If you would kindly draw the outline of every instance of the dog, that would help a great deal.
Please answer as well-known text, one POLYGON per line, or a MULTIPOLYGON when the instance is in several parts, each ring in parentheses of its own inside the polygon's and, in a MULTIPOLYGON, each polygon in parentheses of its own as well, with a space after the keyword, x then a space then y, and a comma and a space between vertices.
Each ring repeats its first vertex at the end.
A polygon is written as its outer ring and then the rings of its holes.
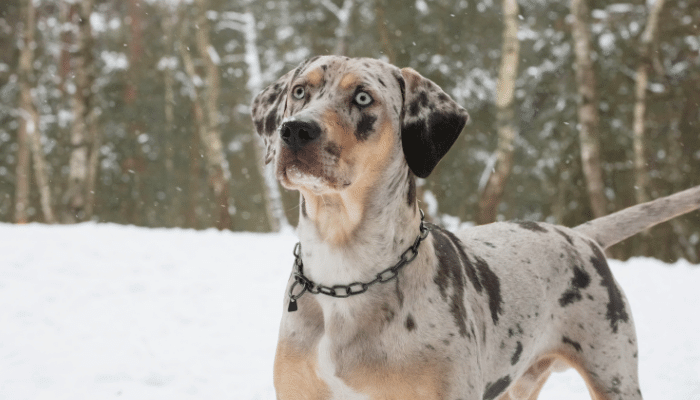
POLYGON ((607 247, 651 226, 700 207, 700 186, 591 221, 574 229, 530 221, 498 222, 453 233, 423 221, 417 202, 415 177, 426 178, 459 136, 469 117, 467 112, 434 83, 410 68, 399 68, 375 59, 324 56, 308 59, 257 95, 252 106, 252 120, 265 145, 265 163, 272 162, 277 179, 285 188, 300 191, 299 243, 294 251, 295 261, 287 289, 274 366, 274 384, 278 400, 365 399, 479 400, 535 399, 551 372, 573 366, 583 378, 593 399, 641 399, 637 373, 637 344, 630 307, 608 266, 603 252, 607 247))

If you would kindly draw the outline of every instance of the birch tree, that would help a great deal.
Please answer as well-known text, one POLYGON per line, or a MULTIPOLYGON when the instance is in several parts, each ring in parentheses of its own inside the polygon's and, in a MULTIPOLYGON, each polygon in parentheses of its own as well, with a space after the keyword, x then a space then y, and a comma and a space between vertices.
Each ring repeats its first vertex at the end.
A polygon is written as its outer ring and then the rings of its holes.
POLYGON ((20 122, 18 136, 20 146, 18 159, 16 215, 16 222, 22 223, 27 222, 28 197, 30 188, 29 177, 29 153, 31 152, 33 162, 35 179, 39 190, 41 208, 45 223, 55 223, 52 205, 51 192, 45 158, 41 140, 40 122, 39 113, 34 103, 32 88, 35 79, 32 66, 35 43, 35 11, 30 0, 22 0, 21 11, 23 26, 20 47, 19 70, 19 91, 20 97, 18 113, 20 122))
POLYGON ((577 112, 582 164, 590 205, 594 218, 606 215, 606 203, 600 157, 598 101, 596 91, 596 82, 591 55, 591 34, 589 26, 589 8, 586 0, 571 0, 572 24, 572 35, 574 43, 575 63, 575 70, 578 98, 578 107, 577 112))
MULTIPOLYGON (((171 206, 168 212, 168 222, 174 226, 177 226, 177 216, 174 211, 178 209, 181 202, 175 191, 177 187, 175 169, 175 145, 174 141, 175 129, 175 111, 174 70, 177 64, 176 59, 173 54, 166 53, 159 63, 159 67, 163 72, 164 96, 164 112, 165 122, 163 143, 165 143, 165 158, 164 162, 165 166, 166 194, 171 206)), ((174 30, 177 20, 173 11, 169 5, 165 4, 165 12, 161 19, 161 25, 166 46, 168 52, 172 51, 174 44, 174 30)))
POLYGON ((198 133, 204 149, 209 184, 215 198, 217 209, 216 228, 221 229, 231 229, 231 217, 229 211, 232 201, 230 197, 229 182, 231 178, 228 162, 225 155, 221 138, 220 123, 220 117, 218 105, 220 82, 218 67, 219 58, 210 41, 209 34, 209 23, 206 17, 206 0, 196 0, 197 9, 196 22, 195 43, 200 56, 204 63, 204 91, 199 90, 197 83, 200 79, 189 51, 182 41, 186 36, 186 28, 183 32, 179 48, 183 63, 192 83, 193 91, 193 104, 198 133))
POLYGON ((334 15, 338 19, 339 24, 335 31, 337 40, 336 45, 333 51, 333 54, 338 55, 346 55, 347 51, 347 44, 349 33, 349 24, 353 9, 355 5, 355 0, 344 0, 342 5, 340 8, 330 0, 320 0, 320 3, 334 15))
MULTIPOLYGON (((263 78, 257 41, 256 19, 249 9, 245 13, 227 12, 222 14, 223 26, 243 33, 245 41, 245 54, 244 58, 247 68, 248 80, 246 86, 252 98, 263 90, 263 78)), ((291 226, 286 217, 279 187, 271 166, 264 163, 265 151, 261 140, 254 140, 255 144, 256 168, 264 180, 263 194, 266 213, 271 231, 291 230, 291 226)))
POLYGON ((96 177, 96 171, 90 170, 97 167, 96 141, 97 131, 94 108, 94 98, 93 87, 95 78, 93 49, 94 43, 90 23, 93 6, 93 0, 82 0, 74 5, 75 11, 72 15, 72 21, 77 28, 75 32, 75 50, 72 54, 72 68, 74 72, 72 104, 73 110, 73 121, 70 140, 72 148, 69 163, 69 178, 67 191, 64 197, 65 210, 64 221, 70 223, 85 220, 91 217, 94 197, 94 181, 96 177))
POLYGON ((396 57, 389 35, 389 31, 387 26, 386 9, 387 7, 386 0, 375 0, 375 9, 377 25, 377 29, 382 49, 384 53, 387 57, 389 62, 393 64, 396 62, 396 57))
POLYGON ((484 224, 496 221, 497 209, 502 197, 505 184, 511 171, 513 160, 514 140, 517 133, 513 103, 515 82, 518 70, 519 49, 518 32, 518 5, 516 0, 503 0, 503 18, 504 22, 502 52, 497 88, 496 99, 497 112, 496 117, 497 125, 498 145, 495 155, 496 160, 494 168, 490 166, 486 168, 493 168, 482 192, 480 197, 476 219, 476 224, 484 224))
POLYGON ((656 39, 659 16, 665 0, 656 0, 651 7, 645 27, 640 39, 639 52, 640 61, 637 67, 635 79, 635 99, 633 127, 633 140, 635 175, 635 195, 637 203, 642 203, 648 201, 647 191, 648 181, 645 152, 645 127, 646 95, 649 78, 649 74, 652 64, 652 53, 651 51, 653 43, 656 39))

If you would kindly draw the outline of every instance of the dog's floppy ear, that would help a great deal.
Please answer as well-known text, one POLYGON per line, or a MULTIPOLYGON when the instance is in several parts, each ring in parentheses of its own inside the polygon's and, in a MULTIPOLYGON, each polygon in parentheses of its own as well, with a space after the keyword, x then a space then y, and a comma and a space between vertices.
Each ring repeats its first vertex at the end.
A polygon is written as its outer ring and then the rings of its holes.
POLYGON ((404 154, 409 167, 416 176, 423 178, 427 177, 457 139, 469 117, 467 111, 450 98, 439 86, 410 68, 402 68, 401 73, 405 86, 404 90, 403 117, 401 124, 402 145, 404 154))
POLYGON ((265 145, 266 152, 265 159, 266 164, 270 162, 274 156, 273 144, 275 139, 275 133, 284 116, 286 104, 287 95, 292 78, 298 69, 294 69, 283 76, 260 92, 255 98, 252 104, 251 115, 257 132, 261 137, 265 145))

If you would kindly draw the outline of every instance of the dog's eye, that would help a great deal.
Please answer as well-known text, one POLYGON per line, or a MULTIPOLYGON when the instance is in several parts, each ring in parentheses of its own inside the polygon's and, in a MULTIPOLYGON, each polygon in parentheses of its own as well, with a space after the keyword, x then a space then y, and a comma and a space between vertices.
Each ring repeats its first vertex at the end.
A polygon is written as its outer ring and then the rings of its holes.
POLYGON ((300 100, 304 98, 305 96, 305 91, 303 87, 301 86, 296 86, 293 90, 293 95, 295 98, 300 100))
POLYGON ((359 105, 362 106, 367 106, 372 103, 373 99, 372 98, 368 93, 364 92, 360 92, 355 95, 354 101, 359 105))

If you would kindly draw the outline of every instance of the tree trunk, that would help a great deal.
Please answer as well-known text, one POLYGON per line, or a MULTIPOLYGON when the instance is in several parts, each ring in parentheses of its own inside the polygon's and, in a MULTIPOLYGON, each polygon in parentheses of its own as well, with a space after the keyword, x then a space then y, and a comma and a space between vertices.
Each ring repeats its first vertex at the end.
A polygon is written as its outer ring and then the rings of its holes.
MULTIPOLYGON (((46 163, 40 138, 39 114, 34 104, 31 91, 34 80, 33 67, 33 49, 35 37, 35 11, 30 0, 23 0, 22 5, 22 16, 24 24, 20 51, 19 72, 20 102, 20 130, 22 153, 21 153, 23 168, 25 174, 22 178, 23 182, 18 187, 18 192, 26 192, 21 194, 24 199, 16 204, 24 204, 19 215, 26 221, 26 209, 29 186, 28 148, 31 148, 36 182, 39 190, 41 207, 45 223, 54 223, 54 216, 51 204, 51 193, 46 163), (30 146, 27 146, 27 140, 30 146)), ((18 182, 20 177, 18 173, 18 182)))
POLYGON ((196 42, 201 57, 204 61, 206 73, 206 93, 203 104, 207 114, 205 129, 202 138, 208 165, 210 185, 213 189, 218 208, 218 217, 216 223, 217 228, 221 230, 231 228, 231 220, 229 208, 231 202, 229 190, 229 183, 231 176, 227 160, 223 148, 220 129, 219 100, 220 80, 215 51, 211 44, 209 36, 209 23, 206 17, 206 0, 197 0, 198 13, 197 18, 196 42))
POLYGON ((652 65, 652 59, 651 50, 652 44, 656 37, 659 16, 665 0, 656 0, 652 6, 647 21, 646 26, 641 36, 641 40, 639 52, 640 56, 640 61, 636 71, 635 88, 635 100, 633 130, 634 163, 635 169, 635 187, 636 203, 642 203, 648 201, 648 175, 646 167, 645 146, 645 127, 646 93, 648 82, 649 71, 652 65))
POLYGON ((94 61, 92 53, 93 41, 90 23, 90 17, 93 5, 92 0, 83 0, 75 5, 77 11, 74 16, 74 20, 78 28, 76 32, 76 50, 72 57, 73 61, 75 90, 73 97, 73 106, 74 118, 71 133, 71 145, 73 149, 70 156, 69 167, 69 178, 68 187, 64 202, 66 204, 65 221, 71 223, 86 220, 91 216, 92 206, 88 207, 88 203, 93 198, 89 191, 94 191, 94 184, 88 181, 95 178, 96 172, 90 171, 96 163, 91 158, 97 156, 90 153, 98 151, 94 148, 96 132, 93 108, 93 102, 94 96, 92 91, 95 74, 94 69, 94 61))
POLYGON ((334 54, 339 55, 346 55, 348 50, 348 42, 350 27, 350 21, 355 3, 354 0, 345 0, 338 16, 340 23, 337 32, 338 41, 334 50, 334 54))
POLYGON ((501 201, 505 184, 512 168, 514 147, 513 142, 517 134, 517 130, 515 125, 513 104, 515 81, 517 77, 519 52, 519 42, 517 37, 518 27, 518 5, 516 0, 503 0, 504 25, 503 36, 502 53, 496 97, 498 146, 496 153, 496 162, 495 169, 490 175, 479 200, 479 210, 476 217, 476 224, 487 224, 496 220, 498 206, 501 201))
MULTIPOLYGON (((197 0, 197 31, 195 37, 199 52, 205 64, 207 90, 205 99, 199 94, 199 90, 194 83, 197 75, 193 60, 182 40, 179 47, 184 66, 193 84, 193 103, 196 125, 204 150, 209 184, 214 194, 217 207, 216 228, 221 229, 231 229, 231 221, 229 210, 230 203, 229 188, 230 173, 223 149, 219 127, 219 112, 218 108, 219 80, 218 69, 213 57, 214 49, 210 46, 209 35, 209 25, 206 17, 205 0, 197 0)), ((186 29, 183 29, 182 39, 186 37, 186 29)))
POLYGON ((351 18, 353 9, 355 5, 355 0, 344 0, 341 8, 330 0, 321 0, 321 4, 338 18, 339 24, 335 32, 337 40, 336 45, 333 51, 333 55, 346 55, 347 51, 347 42, 349 34, 350 18, 351 18))
MULTIPOLYGON (((189 173, 187 177, 187 197, 186 226, 190 228, 197 229, 203 228, 199 216, 200 185, 201 173, 200 161, 201 157, 199 134, 191 135, 189 149, 189 173)), ((195 109, 199 106, 193 102, 194 113, 197 115, 198 111, 195 109)), ((195 129, 200 129, 200 125, 195 119, 195 129)), ((201 115, 201 108, 198 113, 201 115)))
POLYGON ((591 57, 591 33, 589 29, 589 11, 587 0, 571 0, 571 9, 573 18, 572 25, 572 35, 574 42, 576 81, 578 89, 578 122, 582 164, 591 208, 594 218, 600 217, 606 214, 606 199, 604 195, 604 186, 600 159, 599 126, 598 103, 596 93, 596 82, 591 57))
MULTIPOLYGON (((177 184, 175 170, 175 131, 174 112, 175 102, 173 68, 176 67, 169 62, 163 66, 164 94, 164 112, 165 120, 164 133, 162 141, 165 145, 165 183, 166 201, 168 206, 166 214, 166 226, 179 226, 177 212, 180 208, 180 197, 176 192, 177 184)), ((169 15, 163 15, 161 19, 161 26, 163 30, 165 44, 168 58, 173 56, 169 53, 173 50, 174 40, 174 29, 176 21, 176 17, 169 15)), ((170 10, 169 6, 166 11, 170 10)))
POLYGON ((16 223, 24 224, 28 222, 27 211, 29 207, 30 169, 29 159, 30 155, 28 132, 29 125, 33 123, 32 117, 27 117, 26 100, 30 98, 28 78, 31 72, 32 54, 30 47, 33 36, 34 23, 33 10, 30 1, 23 0, 21 4, 20 16, 21 28, 17 30, 23 33, 23 37, 20 42, 19 75, 20 96, 19 123, 17 134, 17 154, 15 190, 14 219, 16 223))
POLYGON ((29 160, 30 154, 28 145, 27 130, 27 123, 24 118, 20 117, 22 121, 18 129, 17 136, 17 140, 18 148, 17 153, 15 193, 14 216, 14 221, 19 224, 23 224, 28 222, 27 210, 29 207, 29 185, 30 175, 29 160))
POLYGON ((382 49, 384 53, 389 59, 389 63, 394 64, 396 63, 396 56, 391 42, 387 25, 388 22, 385 15, 386 9, 386 0, 376 0, 375 9, 378 32, 382 49))
MULTIPOLYGON (((262 142, 254 138, 255 146, 256 167, 264 182, 263 193, 266 214, 270 229, 274 232, 292 229, 285 214, 279 185, 270 166, 265 165, 265 151, 262 142)), ((263 80, 257 43, 257 33, 255 17, 248 9, 245 14, 235 13, 226 13, 230 18, 240 23, 245 39, 245 59, 248 75, 247 88, 253 98, 263 89, 263 80)))

